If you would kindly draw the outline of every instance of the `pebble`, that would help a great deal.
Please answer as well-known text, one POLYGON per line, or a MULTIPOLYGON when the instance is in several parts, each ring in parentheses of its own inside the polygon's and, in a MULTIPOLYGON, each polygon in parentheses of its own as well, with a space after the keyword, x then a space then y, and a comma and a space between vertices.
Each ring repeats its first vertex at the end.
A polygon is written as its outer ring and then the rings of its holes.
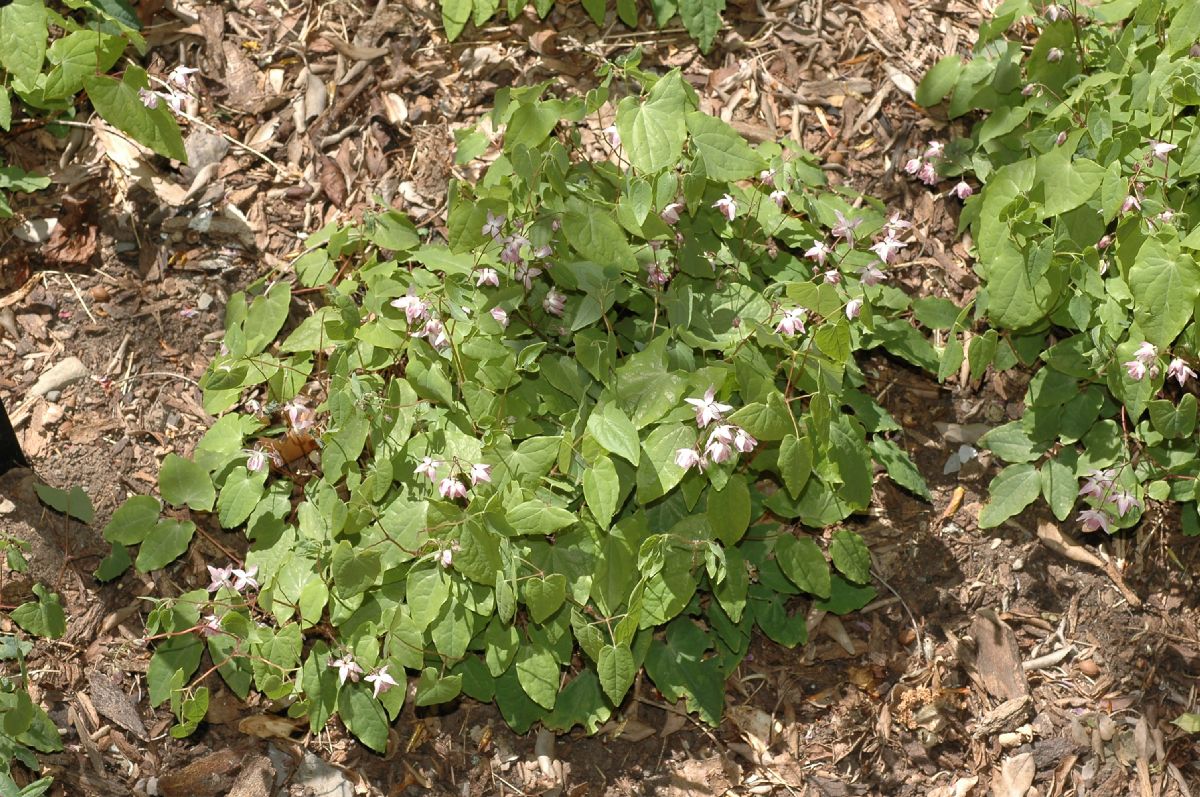
POLYGON ((1090 659, 1079 662, 1079 670, 1085 675, 1089 677, 1096 677, 1100 672, 1100 666, 1094 661, 1090 659))
POLYGON ((31 396, 45 396, 51 391, 57 391, 83 379, 88 375, 88 368, 76 357, 69 357, 57 363, 46 372, 40 376, 30 390, 31 396))
POLYGON ((45 397, 48 402, 54 403, 58 402, 61 397, 61 390, 50 390, 46 392, 45 397))

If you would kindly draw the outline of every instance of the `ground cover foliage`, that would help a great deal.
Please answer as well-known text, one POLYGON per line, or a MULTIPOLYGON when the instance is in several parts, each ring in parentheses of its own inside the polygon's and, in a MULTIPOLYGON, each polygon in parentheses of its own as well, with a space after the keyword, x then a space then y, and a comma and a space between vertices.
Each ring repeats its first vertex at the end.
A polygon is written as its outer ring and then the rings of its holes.
MULTIPOLYGON (((1075 518, 1085 531, 1130 529, 1144 517, 1149 501, 1180 505, 1184 532, 1200 534, 1194 482, 1200 470, 1196 437, 1195 370, 1200 350, 1195 311, 1200 285, 1197 183, 1200 155, 1195 109, 1200 102, 1200 11, 1194 3, 1142 0, 1085 6, 1006 2, 981 32, 974 57, 965 63, 955 55, 942 60, 923 81, 919 98, 931 104, 947 96, 951 115, 984 112, 968 139, 951 142, 936 164, 944 174, 973 174, 984 187, 966 202, 961 224, 974 237, 982 286, 974 311, 988 331, 971 339, 967 353, 974 376, 988 367, 1036 366, 1023 417, 987 433, 982 444, 1009 464, 994 479, 980 525, 994 527, 1043 496, 1058 519, 1065 520, 1084 502, 1075 518)), ((965 354, 960 340, 954 340, 944 353, 944 370, 957 368, 965 354)))
MULTIPOLYGON (((869 554, 858 534, 839 530, 826 548, 786 522, 824 528, 869 505, 874 459, 906 488, 924 495, 925 484, 901 447, 887 438, 898 425, 864 392, 854 353, 881 344, 912 360, 937 363, 932 346, 898 313, 911 308, 907 295, 882 283, 905 223, 826 185, 810 154, 770 143, 753 148, 724 122, 696 111, 696 96, 677 71, 659 77, 640 71, 636 56, 604 67, 602 86, 582 97, 552 97, 545 85, 501 91, 494 120, 506 126, 503 153, 477 186, 453 185, 445 242, 427 241, 396 211, 319 232, 295 265, 297 290, 324 297, 296 326, 285 326, 295 294, 286 280, 260 284, 229 302, 223 352, 203 380, 206 410, 223 414, 189 459, 169 456, 159 477, 162 499, 137 496, 118 509, 104 534, 115 546, 99 575, 159 569, 186 552, 197 527, 178 510, 213 513, 226 529, 244 528, 252 544, 244 563, 213 562, 213 584, 160 604, 148 621, 156 646, 147 676, 153 705, 171 701, 185 735, 204 717, 208 693, 195 676, 205 651, 234 693, 262 692, 319 730, 335 712, 367 745, 382 750, 405 693, 391 686, 414 672, 418 706, 446 702, 462 694, 496 703, 513 728, 594 729, 620 704, 642 667, 660 691, 714 724, 721 718, 724 679, 746 652, 753 627, 787 647, 805 642, 808 629, 788 601, 802 593, 835 614, 853 611, 873 599, 869 554), (623 89, 611 138, 618 162, 584 158, 578 122, 608 100, 623 89)), ((477 143, 469 134, 460 141, 463 160, 477 143)))

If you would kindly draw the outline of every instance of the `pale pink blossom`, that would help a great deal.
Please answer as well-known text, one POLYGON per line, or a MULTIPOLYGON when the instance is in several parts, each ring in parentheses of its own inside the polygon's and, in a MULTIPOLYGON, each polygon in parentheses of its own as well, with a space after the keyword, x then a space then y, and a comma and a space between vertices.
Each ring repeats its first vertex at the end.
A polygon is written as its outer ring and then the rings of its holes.
POLYGON ((452 566, 453 558, 453 550, 450 548, 445 548, 437 551, 437 560, 441 567, 447 569, 452 566))
POLYGON ((886 274, 873 264, 859 268, 859 273, 862 284, 866 286, 874 286, 887 279, 886 274))
POLYGON ((823 272, 823 281, 827 284, 839 284, 841 281, 841 275, 839 271, 835 269, 831 269, 823 272))
POLYGON ((853 244, 857 227, 863 222, 862 218, 847 219, 838 209, 834 211, 837 221, 830 231, 833 236, 844 238, 848 244, 853 244))
POLYGON ((1133 495, 1126 491, 1115 492, 1111 499, 1115 504, 1117 508, 1119 516, 1123 517, 1134 507, 1141 508, 1141 502, 1133 495))
POLYGON ((495 307, 490 312, 490 314, 497 323, 503 328, 507 327, 509 322, 508 313, 503 309, 499 307, 495 307))
POLYGON ((1054 23, 1060 19, 1070 19, 1070 12, 1058 4, 1049 4, 1044 10, 1044 14, 1047 20, 1054 23))
POLYGON ((235 568, 230 571, 233 581, 232 585, 233 589, 239 593, 246 589, 258 589, 259 585, 254 577, 257 573, 258 567, 254 566, 244 570, 239 568, 235 568))
POLYGON ((715 401, 715 388, 710 387, 701 399, 693 398, 685 398, 685 402, 695 407, 697 426, 704 429, 710 422, 720 420, 725 412, 732 410, 732 406, 715 401))
POLYGON ((206 565, 208 571, 210 575, 210 585, 206 588, 210 592, 215 592, 224 587, 233 587, 232 567, 217 568, 210 565, 206 565))
POLYGON ((224 632, 218 619, 214 614, 210 614, 203 617, 204 622, 200 625, 199 629, 202 635, 206 637, 211 637, 224 632))
POLYGON ((728 444, 732 443, 738 427, 728 424, 719 424, 711 430, 708 441, 710 443, 716 440, 728 444))
POLYGON ((774 187, 775 183, 775 175, 776 173, 774 169, 760 171, 759 178, 761 184, 774 187))
POLYGON ((805 323, 805 319, 807 312, 805 309, 797 307, 787 310, 784 316, 778 323, 775 328, 776 332, 786 335, 793 336, 799 334, 804 334, 806 330, 805 323))
POLYGON ((873 244, 870 248, 884 263, 891 263, 897 253, 909 244, 890 236, 873 244))
POLYGON ((1168 377, 1175 379, 1182 388, 1189 379, 1196 378, 1197 374, 1193 369, 1189 367, 1183 359, 1179 358, 1173 358, 1168 365, 1167 370, 1168 377))
POLYGON ((710 440, 705 449, 705 455, 707 459, 716 464, 720 464, 730 459, 733 455, 733 451, 731 446, 718 440, 710 440))
POLYGON ((770 199, 782 210, 787 199, 787 192, 783 190, 776 190, 771 192, 770 199))
POLYGON ((489 210, 487 213, 487 219, 481 230, 481 234, 492 237, 494 239, 499 239, 501 235, 502 227, 506 219, 504 214, 496 216, 489 210))
POLYGON ((805 257, 812 259, 817 261, 818 265, 823 266, 827 256, 831 251, 829 247, 822 241, 815 241, 813 245, 804 253, 805 257))
POLYGON ((757 445, 758 441, 745 430, 739 427, 734 436, 733 445, 736 450, 742 453, 750 453, 757 445))
POLYGON ((862 300, 857 298, 849 301, 846 306, 845 313, 848 320, 853 320, 860 315, 863 304, 862 300))
POLYGON ((1036 91, 1037 93, 1038 87, 1036 83, 1030 83, 1025 85, 1022 89, 1021 93, 1023 97, 1028 97, 1033 96, 1036 91))
POLYGON ((736 202, 730 194, 725 194, 723 197, 715 202, 712 207, 719 210, 729 221, 733 221, 736 214, 737 208, 736 202))
POLYGON ((442 466, 443 462, 427 456, 414 468, 415 475, 427 477, 431 483, 435 481, 437 469, 442 466))
POLYGON ((518 264, 522 262, 522 258, 520 253, 522 247, 530 243, 528 239, 519 234, 515 234, 506 238, 502 239, 503 247, 500 256, 500 261, 510 264, 518 264))
POLYGON ((283 406, 284 411, 293 431, 300 432, 305 430, 313 426, 315 422, 315 415, 312 410, 306 407, 298 401, 294 400, 287 403, 283 406))
POLYGON ((1102 251, 1110 246, 1112 242, 1112 236, 1107 234, 1100 238, 1096 245, 1098 250, 1102 251))
POLYGON ((373 689, 373 697, 378 699, 379 695, 398 685, 389 673, 386 665, 379 668, 370 674, 365 676, 364 680, 372 685, 373 689))
POLYGON ((957 184, 950 189, 949 194, 961 200, 965 200, 966 199, 974 194, 974 189, 966 182, 960 180, 957 184))
POLYGON ((1060 48, 1054 47, 1047 51, 1046 60, 1051 63, 1060 62, 1064 55, 1064 51, 1060 48))
POLYGON ((158 107, 161 97, 159 93, 145 88, 138 89, 138 98, 147 109, 153 110, 158 107))
POLYGON ((621 138, 616 125, 611 125, 600 131, 606 136, 610 146, 614 149, 621 147, 621 138))
POLYGON ((476 286, 481 287, 488 285, 495 287, 499 287, 499 275, 495 268, 486 267, 479 270, 476 280, 476 286))
POLYGON ((420 331, 412 333, 412 337, 417 338, 426 337, 431 344, 435 349, 440 349, 449 343, 449 339, 442 321, 435 317, 431 317, 426 322, 424 326, 420 331))
POLYGON ((1139 347, 1134 353, 1134 357, 1149 367, 1154 364, 1158 356, 1158 350, 1156 346, 1147 341, 1143 341, 1139 347))
POLYGON ((549 244, 545 244, 533 250, 532 256, 539 259, 544 259, 549 257, 553 253, 553 249, 549 244))
POLYGON ((200 71, 196 68, 191 68, 181 65, 177 65, 167 76, 167 83, 177 88, 181 91, 190 93, 191 89, 191 75, 200 71))
POLYGON ((1141 201, 1135 192, 1126 197, 1122 205, 1121 210, 1122 213, 1127 213, 1133 210, 1141 211, 1141 201))
POLYGON ((1112 527, 1111 519, 1107 513, 1093 509, 1085 509, 1076 517, 1076 521, 1081 523, 1083 531, 1088 532, 1092 532, 1102 528, 1105 532, 1111 533, 1112 527))
POLYGON ((676 224, 680 218, 680 211, 685 205, 673 202, 668 204, 661 212, 660 217, 664 222, 670 225, 676 224))
POLYGON ((356 683, 363 672, 362 668, 356 662, 351 654, 347 654, 342 658, 330 661, 328 666, 338 670, 338 679, 339 685, 344 685, 347 679, 356 683))
POLYGON ((542 269, 523 265, 516 269, 516 276, 524 285, 527 291, 532 289, 532 280, 543 273, 542 269))
POLYGON ((1055 146, 1061 146, 1067 141, 1068 135, 1066 130, 1060 131, 1056 137, 1055 142, 1055 146))
POLYGON ((651 264, 648 269, 647 284, 651 287, 663 287, 670 281, 671 275, 658 267, 657 265, 651 264))
POLYGON ((888 236, 893 237, 897 235, 903 230, 908 229, 913 227, 913 223, 902 218, 898 212, 892 214, 891 218, 886 222, 884 226, 888 236))
POLYGON ((474 463, 471 468, 469 476, 472 486, 476 486, 481 483, 488 483, 492 482, 491 475, 492 466, 482 463, 474 463))
POLYGON ((1111 470, 1098 470, 1088 474, 1083 485, 1080 489, 1078 494, 1082 497, 1092 497, 1098 500, 1105 500, 1112 489, 1115 472, 1111 470))
POLYGON ((935 168, 931 162, 926 162, 919 171, 917 176, 920 181, 930 186, 935 185, 938 181, 938 177, 935 168))
POLYGON ((265 452, 259 448, 250 452, 250 456, 247 460, 246 467, 248 471, 255 472, 260 472, 266 467, 267 459, 265 452))
POLYGON ((928 144, 925 152, 924 153, 924 158, 931 159, 940 158, 944 156, 944 144, 937 140, 931 140, 928 144))
POLYGON ((562 317, 564 311, 566 300, 566 296, 552 287, 547 293, 543 301, 543 307, 546 312, 554 316, 562 317))
POLYGON ((467 494, 467 487, 459 479, 452 477, 446 477, 439 483, 438 490, 440 496, 447 500, 455 500, 461 498, 465 498, 467 494))
POLYGON ((674 462, 677 466, 685 470, 695 467, 703 470, 704 462, 700 454, 693 448, 681 448, 676 451, 674 462))
POLYGON ((1147 366, 1139 360, 1134 359, 1123 364, 1127 371, 1130 378, 1136 381, 1140 381, 1147 374, 1147 366))
POLYGON ((1178 145, 1162 141, 1152 140, 1149 142, 1151 147, 1150 152, 1151 156, 1165 163, 1168 159, 1169 153, 1178 147, 1178 145))
POLYGON ((919 158, 914 157, 908 160, 903 167, 904 172, 911 176, 914 176, 918 174, 924 165, 923 161, 919 158))
POLYGON ((405 314, 407 322, 411 325, 418 321, 428 317, 429 305, 422 299, 411 292, 406 295, 393 300, 390 303, 392 307, 402 310, 405 314))

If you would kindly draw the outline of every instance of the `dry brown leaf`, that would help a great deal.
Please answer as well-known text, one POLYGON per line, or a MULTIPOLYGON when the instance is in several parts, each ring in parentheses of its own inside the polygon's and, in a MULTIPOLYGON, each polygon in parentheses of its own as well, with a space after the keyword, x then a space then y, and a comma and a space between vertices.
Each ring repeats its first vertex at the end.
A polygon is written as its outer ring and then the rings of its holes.
POLYGON ((244 718, 238 722, 238 728, 242 733, 262 739, 277 738, 288 738, 299 729, 300 725, 292 719, 269 714, 256 714, 244 718))
POLYGON ((1036 771, 1035 761, 1032 753, 1025 753, 1006 758, 999 769, 993 773, 991 788, 993 797, 1024 797, 1032 785, 1036 771))

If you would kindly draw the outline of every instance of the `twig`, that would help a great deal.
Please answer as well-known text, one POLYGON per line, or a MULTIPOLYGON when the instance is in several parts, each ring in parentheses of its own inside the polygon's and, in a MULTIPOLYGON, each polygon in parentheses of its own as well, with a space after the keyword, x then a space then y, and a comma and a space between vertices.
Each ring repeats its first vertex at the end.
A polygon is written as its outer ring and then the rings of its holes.
POLYGON ((199 385, 197 381, 181 374, 170 372, 150 371, 148 372, 141 372, 133 374, 118 380, 114 380, 116 384, 124 384, 139 378, 154 376, 176 378, 187 382, 199 388, 199 385))

